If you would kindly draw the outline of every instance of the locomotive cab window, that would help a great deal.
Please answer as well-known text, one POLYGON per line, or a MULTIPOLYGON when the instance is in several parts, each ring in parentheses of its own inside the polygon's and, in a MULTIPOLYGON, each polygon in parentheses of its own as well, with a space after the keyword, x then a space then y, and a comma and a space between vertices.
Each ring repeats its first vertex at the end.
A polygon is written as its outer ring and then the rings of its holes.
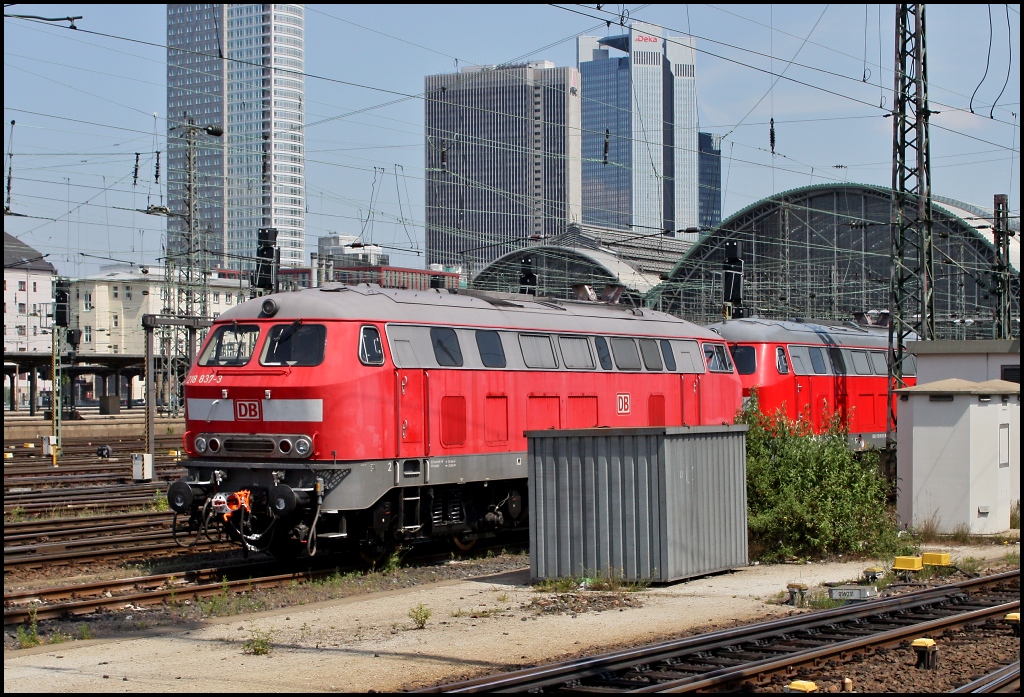
POLYGON ((500 336, 497 331, 483 330, 479 330, 475 332, 475 338, 483 365, 490 368, 505 368, 507 363, 500 336))
POLYGON ((326 340, 326 326, 316 324, 303 324, 299 319, 289 324, 274 325, 269 331, 260 360, 261 365, 316 366, 321 364, 324 360, 326 340))
POLYGON ((776 347, 776 363, 777 371, 781 374, 787 374, 790 372, 788 363, 786 357, 785 350, 781 347, 776 347))
POLYGON ((259 335, 259 327, 255 325, 239 325, 235 323, 230 325, 222 325, 214 331, 197 363, 202 366, 245 366, 251 358, 259 335))
POLYGON ((640 349, 644 364, 648 371, 661 371, 663 368, 661 353, 656 341, 652 339, 639 339, 640 349))
POLYGON ((431 342, 436 360, 439 365, 445 367, 461 367, 463 363, 463 357, 457 335, 453 329, 442 327, 431 327, 430 332, 431 342))
POLYGON ((730 345, 729 348, 736 366, 738 373, 742 375, 750 375, 756 373, 756 353, 754 347, 750 346, 736 345, 730 345))
POLYGON ((703 347, 708 369, 713 372, 725 372, 729 373, 733 372, 733 367, 727 350, 725 346, 721 344, 704 343, 703 347))
POLYGON ((370 326, 363 326, 361 330, 359 348, 359 360, 365 365, 373 365, 375 366, 384 364, 384 355, 379 332, 376 327, 370 326))
POLYGON ((607 341, 604 337, 597 336, 599 337, 595 337, 595 346, 600 364, 603 370, 613 370, 613 365, 611 356, 607 341))

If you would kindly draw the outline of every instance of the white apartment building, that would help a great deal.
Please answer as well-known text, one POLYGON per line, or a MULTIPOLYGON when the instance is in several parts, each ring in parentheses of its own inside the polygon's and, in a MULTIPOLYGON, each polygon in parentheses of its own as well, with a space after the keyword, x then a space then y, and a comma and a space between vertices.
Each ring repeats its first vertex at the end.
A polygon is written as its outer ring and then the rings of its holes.
POLYGON ((56 274, 56 268, 46 260, 41 253, 5 232, 4 253, 4 354, 24 352, 50 354, 51 342, 49 331, 53 298, 53 278, 56 274))

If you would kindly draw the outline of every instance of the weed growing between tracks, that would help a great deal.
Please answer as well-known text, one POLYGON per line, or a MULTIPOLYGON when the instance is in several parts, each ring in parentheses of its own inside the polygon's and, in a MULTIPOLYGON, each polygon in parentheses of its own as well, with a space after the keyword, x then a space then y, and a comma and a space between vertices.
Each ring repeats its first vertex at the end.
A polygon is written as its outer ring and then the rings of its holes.
POLYGON ((747 483, 749 548, 751 559, 771 561, 842 554, 876 555, 885 558, 907 551, 908 544, 898 537, 894 512, 887 505, 889 485, 879 470, 877 453, 869 452, 855 454, 848 449, 846 429, 837 417, 831 420, 825 433, 814 436, 807 419, 792 422, 781 411, 771 415, 761 413, 755 391, 738 420, 747 424, 747 483))

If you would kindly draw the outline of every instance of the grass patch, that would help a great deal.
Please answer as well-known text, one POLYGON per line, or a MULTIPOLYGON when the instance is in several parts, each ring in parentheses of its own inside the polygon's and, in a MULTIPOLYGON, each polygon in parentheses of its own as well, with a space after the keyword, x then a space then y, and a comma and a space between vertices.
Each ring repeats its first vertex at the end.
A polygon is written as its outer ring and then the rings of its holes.
POLYGON ((89 640, 95 638, 95 634, 90 626, 86 623, 80 623, 77 628, 77 636, 79 640, 89 640))
POLYGON ((18 626, 16 632, 18 643, 20 648, 29 648, 35 646, 41 645, 42 641, 38 633, 37 606, 33 603, 29 610, 29 621, 27 626, 25 625, 18 626))
POLYGON ((1010 529, 1020 529, 1020 501, 1019 499, 1012 504, 1010 512, 1010 529))
POLYGON ((932 514, 929 518, 921 521, 912 530, 913 534, 920 542, 927 543, 933 543, 938 541, 940 536, 939 531, 939 520, 937 512, 932 514))
POLYGON ((972 556, 968 556, 957 562, 955 566, 962 571, 970 576, 977 576, 980 572, 983 564, 983 560, 972 556))
POLYGON ((844 601, 832 599, 829 595, 827 591, 816 591, 809 594, 806 599, 806 607, 816 610, 820 610, 836 608, 844 605, 844 601))
POLYGON ((533 591, 538 592, 566 593, 578 590, 582 582, 582 578, 569 576, 570 577, 564 577, 545 579, 533 584, 533 591))
POLYGON ((1004 562, 1010 565, 1020 567, 1020 556, 1018 550, 1013 550, 1006 553, 1003 557, 1004 562))
POLYGON ((622 573, 613 569, 607 572, 603 572, 595 577, 583 579, 588 589, 597 591, 628 592, 637 592, 645 590, 651 585, 649 580, 625 580, 622 573))
POLYGON ((424 629, 428 621, 432 614, 430 608, 421 603, 420 603, 408 611, 408 616, 413 620, 414 624, 417 629, 424 629))
POLYGON ((154 493, 153 502, 151 506, 152 510, 160 512, 171 510, 170 508, 166 493, 162 492, 158 487, 154 493))
POLYGON ((249 637, 243 641, 242 649, 244 654, 251 655, 267 655, 271 652, 272 646, 272 632, 266 631, 253 627, 249 629, 249 637))
POLYGON ((961 522, 955 525, 950 534, 952 541, 962 544, 968 544, 971 540, 971 532, 969 524, 961 522))

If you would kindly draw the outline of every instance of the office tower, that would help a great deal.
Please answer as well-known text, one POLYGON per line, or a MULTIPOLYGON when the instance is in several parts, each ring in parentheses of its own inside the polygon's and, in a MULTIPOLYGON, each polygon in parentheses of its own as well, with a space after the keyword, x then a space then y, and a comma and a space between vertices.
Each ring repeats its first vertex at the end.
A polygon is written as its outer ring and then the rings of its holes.
POLYGON ((626 34, 604 37, 578 37, 578 63, 582 79, 583 223, 633 230, 638 233, 677 230, 698 225, 698 156, 694 42, 691 37, 661 37, 660 29, 635 21, 626 34))
POLYGON ((721 160, 721 135, 699 132, 699 160, 698 164, 700 189, 699 194, 699 226, 703 228, 717 227, 721 220, 722 199, 721 160))
POLYGON ((207 268, 222 266, 237 269, 253 269, 259 228, 277 228, 282 266, 296 266, 304 263, 305 184, 304 179, 304 10, 302 5, 167 5, 168 58, 168 197, 173 215, 168 224, 170 249, 175 249, 186 226, 183 219, 186 177, 186 142, 182 125, 190 119, 199 126, 218 125, 225 131, 220 139, 198 134, 200 229, 207 268))
POLYGON ((426 229, 427 263, 462 267, 463 273, 475 273, 502 254, 563 232, 567 224, 581 219, 579 73, 574 67, 556 67, 546 60, 518 65, 467 67, 457 73, 426 76, 425 82, 426 166, 426 229))

